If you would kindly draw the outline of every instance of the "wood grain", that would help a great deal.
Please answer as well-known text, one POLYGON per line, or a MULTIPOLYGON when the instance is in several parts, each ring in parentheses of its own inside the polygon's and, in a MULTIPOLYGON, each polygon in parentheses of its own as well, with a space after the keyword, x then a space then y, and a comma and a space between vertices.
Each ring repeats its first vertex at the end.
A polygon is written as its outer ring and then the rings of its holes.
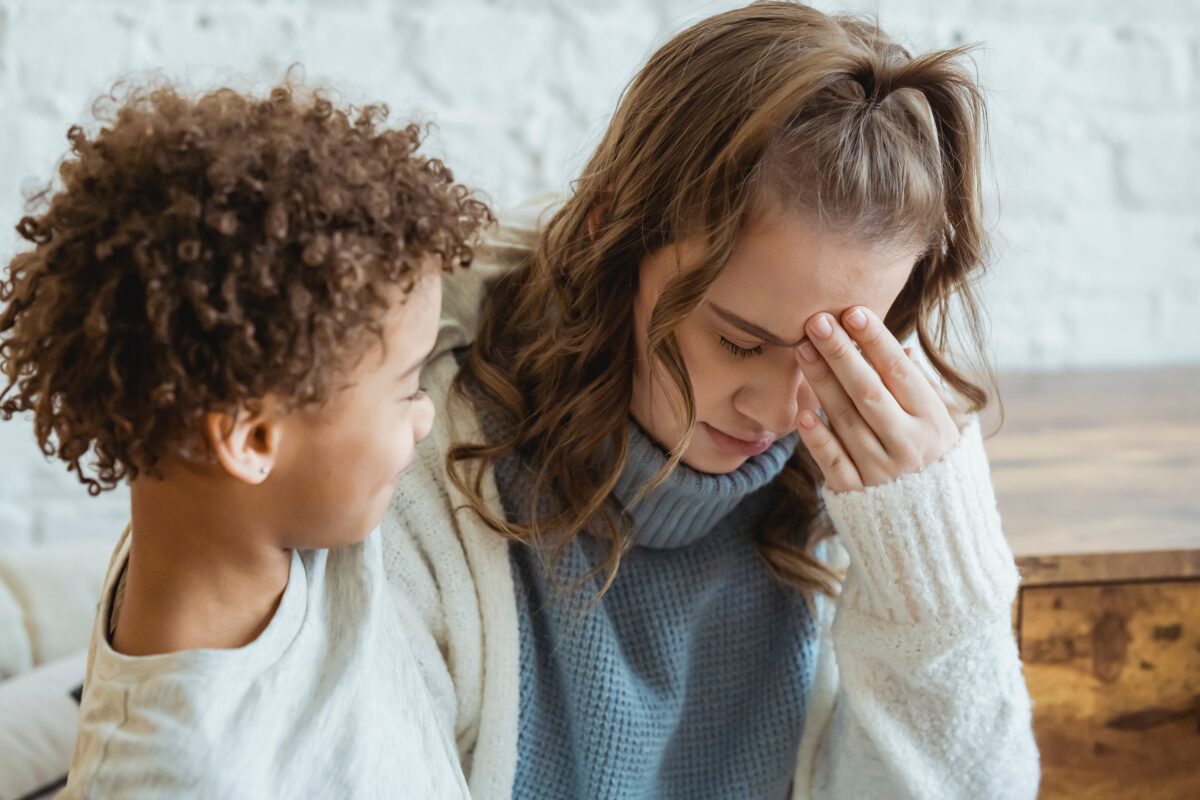
POLYGON ((1024 587, 1029 588, 1046 585, 1063 585, 1083 583, 1116 582, 1200 578, 1200 550, 1181 550, 1177 551, 1164 551, 1035 556, 1029 555, 1016 558, 1024 587))
POLYGON ((1009 543, 1018 556, 1054 556, 1112 552, 1200 550, 1200 367, 1077 373, 1001 374, 998 379, 1000 401, 983 413, 984 434, 999 431, 986 440, 999 505, 1009 543))
POLYGON ((1151 583, 1037 588, 1022 590, 1022 630, 1019 638, 1027 683, 1034 701, 1034 727, 1043 757, 1042 798, 1153 798, 1159 800, 1200 798, 1200 580, 1151 583))
POLYGON ((1014 608, 1014 621, 1034 710, 1034 724, 1043 762, 1042 798, 1200 798, 1200 367, 1089 373, 1002 375, 999 379, 1001 402, 983 413, 987 447, 1004 527, 1022 573, 1022 588, 1014 608))

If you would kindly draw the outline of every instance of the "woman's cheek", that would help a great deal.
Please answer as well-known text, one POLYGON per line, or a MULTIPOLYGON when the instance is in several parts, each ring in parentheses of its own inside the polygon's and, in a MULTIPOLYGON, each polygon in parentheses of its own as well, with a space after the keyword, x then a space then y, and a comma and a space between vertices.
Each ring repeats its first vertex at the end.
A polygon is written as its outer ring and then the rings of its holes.
POLYGON ((709 415, 714 404, 723 398, 732 396, 732 386, 736 381, 736 368, 727 363, 729 359, 720 357, 725 353, 713 353, 709 341, 699 343, 693 348, 689 363, 689 373, 692 378, 692 386, 697 405, 698 415, 702 420, 709 415))
POLYGON ((710 350, 706 335, 694 329, 681 327, 678 339, 682 356, 695 390, 699 384, 719 366, 710 350))

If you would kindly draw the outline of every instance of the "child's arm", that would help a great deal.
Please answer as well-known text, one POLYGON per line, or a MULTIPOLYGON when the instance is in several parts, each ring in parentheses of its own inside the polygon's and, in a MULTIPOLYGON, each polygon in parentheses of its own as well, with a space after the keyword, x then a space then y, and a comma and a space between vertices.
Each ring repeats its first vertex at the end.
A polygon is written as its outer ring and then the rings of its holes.
POLYGON ((209 765, 205 737, 180 729, 179 720, 187 716, 165 713, 165 707, 134 700, 130 689, 98 681, 88 681, 67 784, 56 800, 76 800, 118 797, 134 800, 169 797, 216 798, 221 796, 224 772, 209 765))

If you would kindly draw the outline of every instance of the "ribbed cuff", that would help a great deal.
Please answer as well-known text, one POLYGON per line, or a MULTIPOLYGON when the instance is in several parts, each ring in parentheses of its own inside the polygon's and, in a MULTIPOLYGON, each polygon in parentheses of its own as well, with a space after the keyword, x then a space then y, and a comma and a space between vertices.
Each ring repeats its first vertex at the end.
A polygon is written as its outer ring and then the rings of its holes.
POLYGON ((899 623, 919 623, 946 616, 957 616, 1010 605, 1019 579, 1013 556, 1004 537, 978 418, 972 415, 951 451, 919 472, 903 476, 887 484, 841 494, 821 489, 828 513, 852 560, 840 601, 879 618, 899 623))

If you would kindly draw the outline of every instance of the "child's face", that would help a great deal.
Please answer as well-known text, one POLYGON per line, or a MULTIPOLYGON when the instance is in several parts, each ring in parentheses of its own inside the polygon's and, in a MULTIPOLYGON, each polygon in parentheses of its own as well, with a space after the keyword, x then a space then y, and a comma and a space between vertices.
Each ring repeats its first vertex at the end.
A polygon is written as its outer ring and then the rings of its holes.
MULTIPOLYGON (((919 253, 915 245, 880 246, 845 240, 795 214, 773 214, 746 228, 722 271, 697 309, 678 326, 675 333, 692 382, 698 424, 682 462, 702 472, 723 473, 736 470, 747 458, 796 429, 799 411, 818 408, 817 398, 804 379, 796 346, 805 336, 805 323, 819 310, 838 315, 851 305, 864 305, 883 318, 906 282, 919 253), (770 333, 784 344, 769 344, 762 334, 770 333)), ((664 371, 655 381, 640 358, 636 367, 632 412, 638 423, 662 445, 669 447, 681 440, 684 429, 674 410, 677 393, 664 371)), ((678 274, 677 260, 685 269, 701 255, 698 244, 687 242, 654 252, 642 259, 634 325, 638 353, 646 352, 649 316, 667 282, 678 274)))
POLYGON ((374 342, 359 363, 346 376, 343 389, 316 411, 298 411, 283 419, 278 454, 268 482, 281 532, 289 539, 281 543, 289 547, 327 547, 361 541, 383 517, 399 476, 413 461, 415 443, 429 435, 435 414, 432 401, 419 390, 420 369, 436 341, 441 302, 441 275, 435 272, 421 279, 409 295, 392 309, 385 322, 386 350, 374 342))

